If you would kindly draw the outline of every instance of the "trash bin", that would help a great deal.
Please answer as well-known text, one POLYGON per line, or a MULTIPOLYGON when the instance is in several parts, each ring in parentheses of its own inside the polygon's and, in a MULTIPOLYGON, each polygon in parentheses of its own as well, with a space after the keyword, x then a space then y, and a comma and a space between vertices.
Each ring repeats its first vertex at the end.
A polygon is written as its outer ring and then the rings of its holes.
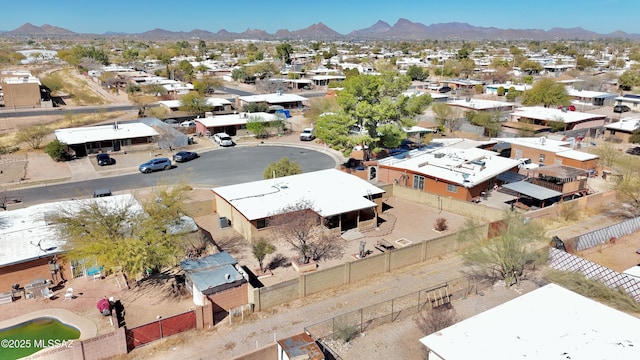
POLYGON ((229 219, 225 217, 220 217, 219 220, 219 227, 221 228, 225 228, 229 227, 230 223, 229 224, 229 219))

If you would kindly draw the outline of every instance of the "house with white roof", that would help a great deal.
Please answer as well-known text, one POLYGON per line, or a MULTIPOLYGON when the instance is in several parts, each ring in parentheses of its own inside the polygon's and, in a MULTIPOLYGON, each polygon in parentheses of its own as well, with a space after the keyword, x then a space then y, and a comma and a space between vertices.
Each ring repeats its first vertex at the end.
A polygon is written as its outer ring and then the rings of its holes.
POLYGON ((511 147, 510 157, 517 160, 525 158, 529 158, 532 162, 542 166, 549 165, 562 165, 576 168, 584 170, 595 169, 598 157, 597 155, 577 150, 579 142, 576 138, 568 138, 564 140, 556 140, 543 137, 535 137, 519 138, 515 137, 513 138, 497 138, 491 139, 499 143, 509 143, 511 147))
POLYGON ((637 359, 640 345, 640 333, 634 330, 640 328, 640 319, 585 297, 555 284, 549 284, 446 328, 421 338, 420 342, 427 348, 429 360, 464 360, 481 357, 496 360, 532 359, 558 360, 575 359, 607 359, 626 360, 637 359))
POLYGON ((84 156, 91 154, 103 152, 116 151, 157 142, 159 134, 154 128, 141 122, 136 122, 120 123, 116 122, 110 125, 103 125, 84 127, 57 129, 54 133, 57 140, 67 145, 67 147, 75 152, 76 156, 84 156))
MULTIPOLYGON (((208 112, 216 115, 221 114, 230 114, 234 112, 233 104, 228 100, 223 98, 211 97, 205 97, 205 103, 209 108, 208 112)), ((171 111, 179 111, 182 104, 182 100, 165 100, 163 101, 158 101, 157 104, 171 111)))
POLYGON ((212 135, 213 134, 221 132, 225 132, 231 136, 242 135, 248 135, 247 127, 246 126, 248 121, 258 121, 267 122, 280 121, 284 120, 284 116, 280 116, 276 114, 261 112, 252 113, 242 112, 242 113, 208 116, 204 118, 200 118, 194 119, 196 126, 196 133, 212 135))
POLYGON ((608 106, 613 104, 613 100, 616 96, 616 95, 603 92, 584 90, 576 89, 572 87, 567 87, 567 92, 571 100, 571 103, 580 109, 585 105, 590 107, 601 106, 608 106))
POLYGON ((266 104, 267 106, 278 105, 286 109, 295 109, 304 107, 308 102, 308 98, 294 94, 290 94, 279 92, 278 93, 243 96, 238 96, 238 104, 236 104, 236 108, 241 108, 245 105, 250 104, 266 104))
POLYGON ((517 84, 505 83, 503 84, 491 84, 485 85, 484 90, 485 94, 498 95, 499 89, 502 88, 504 89, 504 94, 507 94, 510 88, 512 88, 516 91, 521 92, 531 89, 532 85, 524 84, 517 84))
POLYGON ((629 142, 629 139, 633 132, 640 129, 640 117, 625 117, 619 121, 608 124, 605 125, 605 132, 608 133, 608 137, 618 139, 623 142, 629 142))
POLYGON ((218 215, 229 220, 231 226, 249 241, 258 236, 263 236, 269 232, 271 219, 283 215, 283 210, 302 203, 310 204, 312 210, 319 218, 323 219, 322 223, 333 233, 337 235, 347 230, 355 228, 362 230, 375 227, 377 223, 377 216, 382 204, 382 196, 385 191, 364 180, 336 169, 329 169, 295 175, 220 187, 211 189, 214 195, 213 208, 218 215))
POLYGON ((376 180, 385 183, 393 183, 427 192, 449 197, 464 201, 472 201, 479 198, 486 191, 494 186, 499 175, 506 172, 517 172, 519 161, 513 159, 502 157, 497 153, 479 148, 458 139, 460 146, 454 142, 447 145, 434 140, 429 146, 381 159, 377 161, 377 176, 376 180))
POLYGON ((466 110, 470 110, 478 112, 511 112, 515 107, 515 103, 491 100, 481 99, 477 99, 469 97, 463 99, 447 101, 448 105, 462 108, 466 110))
POLYGON ((553 122, 559 122, 564 123, 564 128, 560 130, 574 130, 583 129, 586 131, 593 128, 599 128, 603 126, 607 117, 606 115, 581 112, 577 111, 565 111, 564 109, 548 108, 538 106, 532 107, 523 107, 517 108, 514 112, 510 114, 510 121, 515 121, 547 126, 553 122))
MULTIPOLYGON (((107 208, 130 204, 132 211, 143 211, 141 206, 132 195, 127 194, 84 200, 70 200, 36 205, 8 211, 0 212, 0 250, 0 283, 8 287, 12 284, 25 284, 37 278, 52 279, 48 262, 57 256, 60 269, 64 274, 64 278, 69 279, 83 273, 87 269, 81 268, 76 269, 63 255, 68 251, 66 241, 58 234, 59 228, 52 220, 60 213, 61 209, 70 210, 82 202, 91 201, 101 202, 107 208)), ((0 288, 0 292, 8 290, 0 288)))

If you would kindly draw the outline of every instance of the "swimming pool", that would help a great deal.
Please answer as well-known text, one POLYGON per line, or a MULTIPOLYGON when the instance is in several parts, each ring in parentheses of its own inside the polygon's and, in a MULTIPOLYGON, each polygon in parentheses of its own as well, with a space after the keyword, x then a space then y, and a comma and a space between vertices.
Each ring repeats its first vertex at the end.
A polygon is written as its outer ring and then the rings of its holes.
POLYGON ((0 331, 0 346, 3 359, 18 359, 35 353, 43 349, 67 346, 72 346, 74 340, 80 338, 80 330, 70 325, 66 324, 55 318, 49 317, 39 317, 13 326, 0 331))

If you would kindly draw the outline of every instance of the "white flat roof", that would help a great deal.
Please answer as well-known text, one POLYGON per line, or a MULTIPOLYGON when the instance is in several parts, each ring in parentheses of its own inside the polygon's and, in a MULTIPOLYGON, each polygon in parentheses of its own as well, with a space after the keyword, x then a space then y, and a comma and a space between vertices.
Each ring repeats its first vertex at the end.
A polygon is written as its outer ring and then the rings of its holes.
POLYGON ((628 132, 632 132, 640 127, 640 118, 636 117, 626 117, 615 123, 607 124, 606 123, 605 128, 614 130, 618 130, 628 132))
POLYGON ((155 136, 159 135, 157 131, 151 127, 142 123, 137 122, 133 123, 118 123, 117 128, 113 125, 103 125, 87 127, 69 128, 55 130, 55 135, 58 140, 68 145, 81 144, 99 141, 155 136))
POLYGON ((466 99, 448 101, 447 104, 466 108, 470 108, 480 110, 485 110, 505 108, 512 108, 516 105, 513 103, 490 100, 469 98, 471 99, 467 102, 466 99))
POLYGON ((328 169, 296 175, 227 186, 211 189, 215 193, 228 202, 249 220, 260 219, 275 215, 281 210, 289 206, 294 206, 302 200, 306 200, 312 204, 313 210, 323 217, 331 216, 357 210, 375 207, 376 203, 366 198, 371 195, 383 194, 383 190, 357 177, 335 169, 328 169))
POLYGON ((569 96, 576 97, 590 98, 603 97, 608 97, 612 96, 612 95, 605 92, 601 92, 584 90, 579 90, 572 88, 567 88, 567 92, 569 96))
POLYGON ((108 208, 114 208, 119 205, 131 203, 135 207, 135 211, 142 211, 142 208, 132 195, 127 194, 107 197, 103 197, 92 199, 63 201, 36 205, 20 209, 0 212, 0 262, 0 266, 6 266, 60 253, 68 249, 63 249, 67 242, 58 236, 58 226, 52 223, 53 216, 60 213, 60 209, 71 210, 76 206, 87 201, 95 201, 103 204, 108 208))
MULTIPOLYGON (((221 98, 216 98, 206 97, 205 100, 206 104, 210 106, 218 106, 231 105, 232 103, 228 100, 221 98)), ((164 101, 158 101, 157 103, 165 106, 169 108, 178 108, 182 105, 182 101, 180 100, 166 100, 164 101)))
POLYGON ((558 121, 566 123, 571 123, 590 120, 604 119, 607 115, 587 113, 575 111, 562 111, 561 109, 540 107, 539 105, 534 107, 525 107, 517 108, 510 116, 515 116, 528 118, 532 119, 552 121, 558 121))
POLYGON ((248 120, 250 120, 254 118, 263 121, 271 121, 281 119, 283 119, 274 114, 267 113, 261 112, 255 113, 245 113, 222 115, 218 115, 211 117, 199 118, 194 120, 201 123, 206 127, 217 127, 226 126, 241 125, 246 124, 248 120))
POLYGON ((473 147, 469 148, 457 148, 453 145, 448 147, 432 148, 425 150, 414 150, 409 152, 409 158, 404 153, 397 157, 392 156, 379 160, 379 165, 413 172, 436 178, 468 188, 474 187, 506 171, 518 166, 519 161, 510 158, 500 157, 497 153, 490 151, 473 147))
POLYGON ((640 319, 609 307, 554 284, 549 284, 442 330, 422 338, 420 342, 443 360, 465 360, 479 357, 487 359, 500 360, 530 359, 559 360, 607 359, 626 360, 638 359, 640 346, 640 319))
POLYGON ((241 96, 238 98, 242 101, 250 103, 255 103, 264 102, 272 104, 294 102, 300 101, 303 102, 308 100, 308 99, 299 95, 283 93, 284 94, 265 94, 259 95, 241 96))
POLYGON ((555 153, 556 155, 582 161, 600 158, 596 155, 577 150, 574 150, 570 148, 571 143, 566 141, 552 139, 545 137, 527 137, 525 138, 493 138, 493 140, 511 143, 513 145, 518 145, 538 149, 555 153))

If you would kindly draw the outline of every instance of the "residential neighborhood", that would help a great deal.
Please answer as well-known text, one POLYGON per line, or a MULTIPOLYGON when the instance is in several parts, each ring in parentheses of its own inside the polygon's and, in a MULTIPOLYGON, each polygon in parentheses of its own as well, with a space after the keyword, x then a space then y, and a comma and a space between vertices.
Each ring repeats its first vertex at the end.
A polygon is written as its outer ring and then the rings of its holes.
POLYGON ((633 359, 640 338, 628 330, 638 323, 640 311, 640 236, 640 114, 640 45, 630 39, 549 39, 477 40, 356 37, 267 34, 195 35, 108 35, 42 33, 27 27, 0 33, 0 309, 0 338, 9 358, 148 359, 191 358, 250 359, 463 359, 475 356, 459 343, 463 340, 491 358, 587 358, 596 352, 614 359, 633 359), (20 346, 15 332, 44 321, 69 333, 47 332, 53 346, 20 346))

